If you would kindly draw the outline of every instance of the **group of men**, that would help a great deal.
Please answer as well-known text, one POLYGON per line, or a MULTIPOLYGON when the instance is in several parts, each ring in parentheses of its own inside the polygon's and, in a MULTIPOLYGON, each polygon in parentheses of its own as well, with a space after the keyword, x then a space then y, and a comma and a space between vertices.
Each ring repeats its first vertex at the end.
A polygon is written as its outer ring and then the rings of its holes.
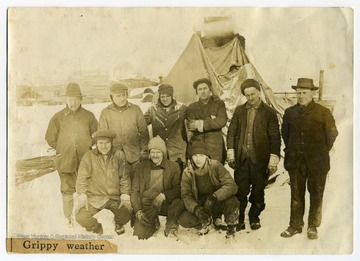
MULTIPOLYGON (((176 236, 180 225, 186 228, 198 228, 200 235, 207 234, 212 223, 216 229, 226 229, 226 238, 234 237, 236 232, 245 229, 245 211, 249 201, 251 206, 248 212, 250 227, 253 231, 261 227, 260 214, 265 208, 264 190, 269 177, 276 172, 280 157, 281 138, 277 112, 260 99, 261 89, 259 82, 253 79, 246 79, 241 86, 241 92, 248 102, 236 108, 229 126, 225 143, 222 130, 228 121, 225 105, 221 99, 212 93, 211 81, 205 77, 194 82, 193 87, 200 100, 187 106, 174 99, 174 88, 168 84, 159 84, 158 97, 144 115, 138 106, 129 102, 128 87, 118 83, 111 86, 110 91, 111 104, 102 111, 98 123, 93 113, 82 108, 81 104, 83 96, 79 84, 71 83, 66 88, 66 108, 55 114, 50 121, 46 136, 47 143, 59 154, 56 166, 60 176, 64 215, 71 225, 75 216, 77 222, 87 230, 99 234, 103 234, 103 227, 93 216, 104 208, 114 212, 115 232, 120 235, 125 232, 124 225, 130 221, 135 235, 140 239, 148 239, 160 228, 159 215, 166 215, 165 236, 176 236), (226 160, 234 172, 233 178, 224 166, 226 160), (149 137, 148 125, 152 126, 153 139, 149 137)), ((289 237, 302 232, 305 203, 306 183, 310 194, 310 205, 307 234, 309 239, 317 239, 317 229, 321 222, 322 202, 327 173, 330 169, 329 152, 338 134, 333 116, 329 110, 313 101, 316 88, 311 79, 299 78, 296 86, 297 104, 287 109, 284 114, 281 132, 285 145, 285 167, 290 176, 291 192, 291 210, 289 227, 281 233, 281 237, 289 237)))

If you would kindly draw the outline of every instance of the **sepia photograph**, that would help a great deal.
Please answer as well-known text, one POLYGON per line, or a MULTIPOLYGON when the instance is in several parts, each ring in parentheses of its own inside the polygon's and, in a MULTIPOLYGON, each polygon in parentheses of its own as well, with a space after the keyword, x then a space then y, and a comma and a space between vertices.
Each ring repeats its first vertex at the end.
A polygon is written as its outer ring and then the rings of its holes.
POLYGON ((353 167, 354 71, 354 8, 348 7, 22 7, 7 8, 7 183, 6 252, 11 253, 149 254, 336 255, 351 255, 354 251, 354 171, 353 167))

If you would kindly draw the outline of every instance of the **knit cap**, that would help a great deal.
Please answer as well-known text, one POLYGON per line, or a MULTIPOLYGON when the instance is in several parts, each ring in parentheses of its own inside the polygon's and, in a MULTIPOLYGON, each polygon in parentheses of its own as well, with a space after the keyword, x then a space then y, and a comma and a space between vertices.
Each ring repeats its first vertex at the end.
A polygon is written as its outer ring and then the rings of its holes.
POLYGON ((206 144, 204 141, 194 141, 192 144, 190 149, 191 155, 192 156, 196 154, 202 154, 207 156, 210 157, 210 156, 207 145, 206 144))
POLYGON ((150 153, 151 149, 157 149, 161 151, 166 158, 167 154, 167 150, 166 145, 164 141, 160 136, 155 136, 157 137, 152 138, 149 143, 148 145, 148 149, 150 153))

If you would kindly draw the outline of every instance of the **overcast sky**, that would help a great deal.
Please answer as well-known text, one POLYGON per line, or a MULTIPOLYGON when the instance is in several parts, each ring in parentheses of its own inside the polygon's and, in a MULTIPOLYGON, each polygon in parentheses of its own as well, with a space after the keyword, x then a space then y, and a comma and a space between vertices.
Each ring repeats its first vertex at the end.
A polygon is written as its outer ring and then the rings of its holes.
POLYGON ((203 29, 203 18, 207 16, 221 16, 226 15, 232 17, 234 22, 234 30, 246 38, 246 52, 265 81, 276 91, 285 91, 301 77, 311 77, 318 83, 319 70, 325 70, 325 85, 341 87, 352 86, 352 66, 353 15, 351 9, 329 8, 169 8, 87 8, 17 8, 9 10, 9 72, 15 83, 34 82, 38 79, 65 81, 74 70, 98 70, 104 73, 112 74, 115 68, 120 69, 122 78, 133 77, 137 72, 149 77, 166 76, 186 46, 195 28, 203 29))

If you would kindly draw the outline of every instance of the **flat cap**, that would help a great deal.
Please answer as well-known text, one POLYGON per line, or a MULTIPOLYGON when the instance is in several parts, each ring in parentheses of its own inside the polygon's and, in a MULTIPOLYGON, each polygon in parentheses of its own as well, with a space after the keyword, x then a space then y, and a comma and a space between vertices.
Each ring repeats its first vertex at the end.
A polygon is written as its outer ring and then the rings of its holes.
POLYGON ((110 89, 111 94, 112 93, 116 93, 121 92, 128 91, 128 87, 126 85, 118 83, 114 84, 113 84, 110 89))
POLYGON ((203 79, 199 79, 193 83, 193 86, 195 90, 199 84, 203 83, 207 84, 209 88, 210 88, 212 84, 211 85, 211 81, 207 78, 201 78, 203 79))
POLYGON ((244 90, 247 88, 253 87, 257 89, 259 92, 260 90, 260 86, 258 82, 254 79, 246 79, 241 85, 241 92, 244 96, 244 90))
POLYGON ((110 130, 102 130, 98 131, 92 134, 92 138, 95 139, 108 139, 112 140, 116 137, 116 133, 110 130))

